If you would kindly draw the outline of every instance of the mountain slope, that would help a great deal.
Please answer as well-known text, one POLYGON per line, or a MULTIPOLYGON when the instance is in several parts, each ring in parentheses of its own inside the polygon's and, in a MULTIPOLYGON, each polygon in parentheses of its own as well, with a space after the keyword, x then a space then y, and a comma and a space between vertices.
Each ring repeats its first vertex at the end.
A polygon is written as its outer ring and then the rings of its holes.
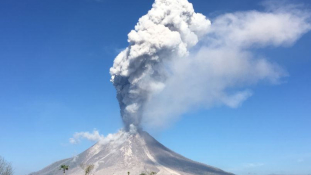
POLYGON ((98 143, 93 146, 76 157, 62 160, 54 163, 40 171, 30 174, 31 175, 61 175, 62 173, 59 169, 60 165, 65 164, 70 166, 69 171, 65 174, 70 175, 74 175, 83 174, 83 170, 78 166, 81 164, 92 164, 95 166, 94 171, 94 175, 104 175, 108 174, 121 175, 127 175, 128 170, 131 175, 138 175, 142 172, 157 172, 158 175, 233 175, 231 174, 210 166, 190 160, 170 150, 161 144, 146 132, 141 132, 134 134, 130 134, 122 131, 115 135, 116 139, 113 140, 106 143, 98 143))

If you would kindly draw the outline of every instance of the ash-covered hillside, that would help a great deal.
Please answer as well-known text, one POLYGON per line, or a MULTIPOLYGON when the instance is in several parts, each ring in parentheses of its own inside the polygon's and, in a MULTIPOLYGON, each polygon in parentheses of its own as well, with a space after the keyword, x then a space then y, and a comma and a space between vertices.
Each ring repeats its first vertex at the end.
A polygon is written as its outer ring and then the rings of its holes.
POLYGON ((91 164, 95 166, 93 173, 95 175, 127 175, 127 171, 132 175, 138 175, 143 172, 155 172, 159 175, 233 175, 217 168, 193 161, 182 156, 165 147, 146 132, 143 131, 132 134, 128 132, 121 131, 114 136, 117 138, 107 143, 98 143, 82 153, 75 157, 58 161, 43 169, 29 175, 61 175, 64 173, 59 169, 62 164, 69 165, 69 170, 65 173, 68 175, 75 175, 84 174, 83 169, 78 165, 83 164, 91 164))

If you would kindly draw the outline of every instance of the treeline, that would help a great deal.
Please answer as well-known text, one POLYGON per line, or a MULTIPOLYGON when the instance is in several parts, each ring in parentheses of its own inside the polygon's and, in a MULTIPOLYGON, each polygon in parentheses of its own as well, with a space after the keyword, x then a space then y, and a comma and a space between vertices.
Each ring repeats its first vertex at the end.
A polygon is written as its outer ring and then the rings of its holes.
POLYGON ((0 175, 13 175, 13 169, 11 165, 11 163, 7 162, 4 158, 0 156, 0 175))

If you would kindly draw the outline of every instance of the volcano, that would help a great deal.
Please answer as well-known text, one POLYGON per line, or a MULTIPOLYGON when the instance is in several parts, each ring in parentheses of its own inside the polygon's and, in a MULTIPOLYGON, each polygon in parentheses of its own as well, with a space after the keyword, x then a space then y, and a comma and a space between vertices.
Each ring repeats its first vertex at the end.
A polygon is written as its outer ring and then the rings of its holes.
POLYGON ((131 175, 138 175, 142 173, 146 173, 155 172, 159 175, 234 175, 214 167, 193 161, 180 155, 165 147, 146 132, 142 131, 131 134, 127 132, 121 131, 114 136, 116 139, 103 143, 99 142, 77 156, 71 158, 58 161, 43 169, 29 175, 62 175, 62 171, 58 170, 62 164, 69 165, 69 170, 65 173, 68 175, 75 175, 84 174, 79 165, 84 164, 90 165, 90 164, 94 165, 93 175, 127 175, 129 171, 131 175))

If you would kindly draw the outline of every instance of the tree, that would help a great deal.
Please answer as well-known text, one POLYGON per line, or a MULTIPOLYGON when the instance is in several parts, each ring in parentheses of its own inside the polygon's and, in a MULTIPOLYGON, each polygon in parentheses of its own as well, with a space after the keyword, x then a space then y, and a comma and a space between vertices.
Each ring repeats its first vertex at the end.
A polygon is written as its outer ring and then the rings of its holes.
POLYGON ((0 175, 13 175, 13 170, 11 164, 6 161, 5 159, 0 156, 0 175))
POLYGON ((64 175, 65 175, 66 170, 70 169, 69 168, 69 166, 65 165, 61 165, 59 170, 63 170, 64 175))
POLYGON ((129 174, 127 175, 130 175, 130 172, 126 172, 129 174))
POLYGON ((88 165, 82 164, 80 164, 80 167, 84 170, 85 174, 86 175, 90 175, 90 174, 94 168, 94 165, 92 164, 88 165))

